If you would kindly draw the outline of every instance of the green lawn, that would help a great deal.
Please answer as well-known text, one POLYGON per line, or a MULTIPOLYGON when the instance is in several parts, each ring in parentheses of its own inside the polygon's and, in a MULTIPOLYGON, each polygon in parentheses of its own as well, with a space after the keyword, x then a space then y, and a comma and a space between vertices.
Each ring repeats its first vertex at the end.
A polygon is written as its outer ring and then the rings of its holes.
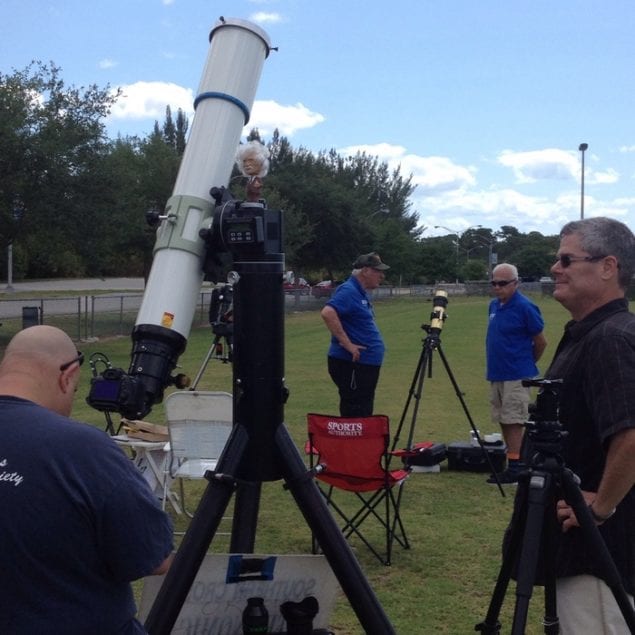
MULTIPOLYGON (((405 486, 402 510, 411 545, 409 552, 396 546, 391 567, 383 566, 355 540, 350 541, 366 575, 399 634, 446 633, 452 635, 473 632, 474 624, 484 619, 500 564, 500 542, 512 508, 514 489, 507 486, 504 499, 496 486, 485 484, 486 474, 448 471, 444 462, 440 474, 413 474, 405 486)), ((337 413, 337 393, 326 371, 327 332, 317 311, 287 315, 285 331, 285 375, 290 394, 285 410, 285 423, 299 448, 305 443, 306 412, 337 413)), ((376 412, 389 415, 394 429, 400 420, 426 336, 420 325, 428 322, 432 306, 429 299, 406 298, 376 303, 377 320, 388 346, 376 399, 376 412)), ((450 298, 441 338, 442 348, 472 417, 482 434, 498 431, 488 418, 488 385, 484 378, 484 339, 487 322, 487 298, 450 298)), ((437 351, 432 356, 432 377, 426 374, 415 427, 414 441, 430 440, 441 443, 470 440, 470 426, 437 351)), ((310 533, 288 491, 278 482, 264 484, 256 547, 257 553, 309 553, 310 533)), ((568 315, 551 297, 535 297, 546 320, 547 351, 540 367, 543 372, 552 356, 568 315)), ((193 330, 180 365, 194 377, 212 340, 208 327, 193 330)), ((116 366, 128 367, 130 340, 126 337, 79 345, 86 354, 98 351, 108 354, 116 366)), ((211 390, 231 390, 231 366, 211 360, 198 388, 211 390)), ((337 604, 331 627, 339 635, 361 633, 361 627, 343 595, 337 604)), ((85 365, 74 416, 103 428, 103 416, 86 405, 82 397, 87 394, 90 371, 85 365)), ((531 603, 527 634, 543 633, 540 618, 543 606, 542 590, 538 588, 531 603)), ((509 632, 514 603, 514 585, 509 589, 502 613, 503 632, 509 632)), ((198 481, 189 485, 188 494, 193 504, 204 485, 198 481)), ((220 535, 212 543, 212 550, 221 553, 228 547, 220 535)), ((157 406, 147 420, 163 423, 162 406, 157 406)), ((184 519, 176 518, 177 525, 184 528, 184 519)))

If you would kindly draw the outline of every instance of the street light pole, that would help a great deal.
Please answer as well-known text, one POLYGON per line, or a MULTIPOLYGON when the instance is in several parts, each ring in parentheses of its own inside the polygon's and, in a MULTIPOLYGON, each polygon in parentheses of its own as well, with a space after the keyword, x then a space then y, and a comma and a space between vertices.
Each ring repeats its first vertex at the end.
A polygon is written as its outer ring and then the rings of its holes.
POLYGON ((8 243, 7 250, 7 285, 5 290, 10 293, 14 291, 14 288, 12 284, 13 280, 13 245, 12 241, 8 243))
MULTIPOLYGON (((460 233, 445 226, 435 225, 434 229, 443 229, 456 236, 456 268, 457 274, 456 283, 458 283, 459 253, 459 243, 461 238, 468 230, 481 228, 481 225, 470 226, 461 232, 460 233)), ((476 234, 472 236, 473 239, 488 247, 488 270, 490 278, 492 273, 493 265, 493 240, 485 238, 476 234)), ((468 260, 469 258, 469 250, 466 250, 468 254, 468 260)))
POLYGON ((581 192, 580 215, 580 219, 584 219, 584 191, 585 169, 585 152, 588 148, 588 143, 581 143, 579 146, 579 150, 581 153, 581 192))
POLYGON ((493 240, 484 238, 483 236, 475 235, 472 237, 483 245, 488 247, 488 271, 490 280, 492 276, 493 262, 493 240))
POLYGON ((459 254, 459 250, 460 234, 454 230, 444 226, 437 225, 433 227, 436 229, 443 229, 449 232, 456 237, 456 253, 455 260, 456 258, 455 273, 455 284, 458 284, 459 254))
MULTIPOLYGON (((6 292, 10 293, 14 291, 13 282, 13 237, 15 230, 13 226, 12 231, 11 238, 7 246, 7 281, 6 292)), ((14 205, 12 213, 14 224, 20 221, 24 212, 24 206, 20 198, 16 197, 14 201, 14 205)))

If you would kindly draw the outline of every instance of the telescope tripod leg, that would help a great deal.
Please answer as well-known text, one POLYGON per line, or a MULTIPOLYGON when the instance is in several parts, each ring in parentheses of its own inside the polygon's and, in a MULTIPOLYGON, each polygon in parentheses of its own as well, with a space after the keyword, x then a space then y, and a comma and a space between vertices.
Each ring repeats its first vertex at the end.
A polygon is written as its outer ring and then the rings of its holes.
POLYGON ((254 482, 244 483, 242 482, 237 485, 235 498, 230 549, 230 553, 253 553, 255 546, 256 529, 257 525, 260 502, 261 491, 262 487, 260 482, 254 482))
POLYGON ((463 393, 460 389, 439 341, 437 348, 438 352, 456 395, 461 405, 470 426, 488 464, 502 497, 506 496, 499 479, 497 472, 494 467, 490 456, 484 446, 478 430, 471 415, 464 398, 463 393))
POLYGON ((220 341, 220 336, 216 335, 208 351, 196 376, 189 389, 192 391, 196 390, 196 388, 205 371, 210 360, 217 346, 220 341))
MULTIPOLYGON (((274 441, 285 481, 306 521, 316 538, 340 585, 367 635, 394 635, 395 631, 364 575, 348 544, 297 449, 284 426, 279 424, 274 434, 274 441)), ((248 436, 243 425, 236 425, 220 459, 216 471, 208 477, 209 482, 197 509, 146 620, 145 626, 150 635, 169 635, 172 630, 234 490, 234 479, 228 475, 239 473, 240 462, 247 448, 248 436)))
MULTIPOLYGON (((499 619, 500 612, 514 567, 515 559, 518 553, 516 602, 511 635, 523 635, 525 631, 529 601, 531 597, 536 575, 537 564, 544 538, 544 524, 549 503, 553 498, 551 491, 551 475, 540 473, 537 480, 530 482, 530 476, 526 475, 519 483, 515 503, 515 507, 503 553, 503 560, 485 620, 474 628, 486 635, 495 635, 500 633, 501 625, 499 619)), ((555 577, 550 568, 554 560, 555 551, 549 556, 543 558, 547 569, 546 592, 546 600, 547 604, 545 614, 550 620, 555 614, 555 577)), ((547 548, 553 549, 552 543, 547 541, 547 548)))
POLYGON ((479 433, 470 413, 464 398, 464 394, 459 387, 448 361, 439 342, 437 349, 447 374, 454 389, 456 395, 459 401, 471 427, 478 439, 479 433))
POLYGON ((518 486, 514 512, 509 527, 509 532, 504 542, 502 562, 487 613, 484 621, 476 625, 474 629, 488 635, 496 635, 500 633, 501 625, 499 618, 500 612, 511 578, 516 556, 521 547, 526 524, 527 484, 522 480, 518 486))
POLYGON ((517 590, 512 635, 521 635, 525 633, 529 603, 536 580, 536 574, 539 558, 543 565, 543 573, 545 580, 545 633, 558 634, 559 628, 556 610, 555 582, 556 532, 560 531, 555 514, 555 484, 553 475, 549 472, 533 471, 523 477, 527 480, 526 517, 522 548, 519 558, 517 590))
POLYGON ((423 384, 426 371, 431 375, 431 369, 432 351, 428 344, 428 339, 426 337, 411 384, 406 402, 398 425, 394 434, 391 451, 396 450, 399 443, 400 436, 412 401, 414 398, 414 403, 410 421, 410 425, 408 437, 405 447, 411 449, 420 401, 423 391, 423 384))

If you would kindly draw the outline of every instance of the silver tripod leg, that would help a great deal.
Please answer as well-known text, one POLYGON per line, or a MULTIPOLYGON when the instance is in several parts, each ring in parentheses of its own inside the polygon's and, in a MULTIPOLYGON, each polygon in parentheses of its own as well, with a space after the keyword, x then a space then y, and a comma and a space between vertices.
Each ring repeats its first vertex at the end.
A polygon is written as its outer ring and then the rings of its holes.
POLYGON ((195 390, 214 352, 219 341, 219 336, 216 336, 211 345, 196 376, 194 380, 189 389, 193 391, 195 390))

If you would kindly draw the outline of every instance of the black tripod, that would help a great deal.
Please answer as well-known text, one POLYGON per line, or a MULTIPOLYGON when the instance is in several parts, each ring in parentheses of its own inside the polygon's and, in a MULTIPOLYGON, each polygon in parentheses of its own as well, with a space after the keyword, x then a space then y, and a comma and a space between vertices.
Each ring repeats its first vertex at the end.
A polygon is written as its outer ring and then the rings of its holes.
MULTIPOLYGON (((215 471, 206 473, 208 483, 197 509, 144 625, 151 635, 168 635, 171 631, 234 491, 236 496, 231 551, 250 553, 254 543, 261 482, 268 480, 284 479, 311 531, 316 537, 324 554, 366 633, 377 635, 391 635, 395 632, 364 575, 304 461, 283 423, 283 405, 288 394, 284 385, 284 298, 282 286, 284 268, 283 253, 272 254, 266 245, 264 256, 249 250, 252 246, 248 244, 237 254, 240 259, 235 265, 239 276, 234 295, 234 350, 233 369, 234 423, 232 432, 215 471)), ((267 236, 272 235, 274 220, 266 209, 267 236)), ((242 227, 248 221, 241 217, 242 227)))
POLYGON ((448 302, 447 295, 444 291, 437 291, 433 301, 433 308, 430 325, 421 325, 428 334, 423 341, 422 349, 408 394, 408 397, 395 434, 391 450, 395 451, 398 447, 400 435, 405 424, 411 404, 412 409, 408 434, 405 449, 410 451, 413 446, 413 439, 426 371, 428 376, 432 378, 432 366, 433 352, 437 351, 472 430, 474 438, 476 438, 495 478, 502 496, 504 497, 505 493, 501 485, 488 452, 485 448, 468 408, 463 395, 453 374, 442 348, 440 336, 444 320, 446 319, 445 308, 448 302))
POLYGON ((603 578, 612 591, 631 633, 635 633, 635 612, 622 584, 619 574, 603 539, 592 517, 572 471, 566 467, 560 455, 561 440, 566 435, 557 420, 557 382, 541 381, 529 381, 525 384, 543 386, 538 395, 535 421, 527 422, 528 443, 532 456, 529 469, 519 480, 514 511, 504 546, 503 561, 485 621, 476 625, 475 630, 490 635, 500 634, 501 625, 498 618, 509 581, 515 570, 517 579, 516 600, 511 635, 524 635, 529 604, 538 569, 539 557, 544 577, 545 596, 544 631, 547 635, 557 635, 560 631, 556 605, 556 564, 557 539, 561 529, 557 521, 556 502, 561 497, 572 507, 584 536, 597 558, 596 564, 603 578), (547 408, 552 413, 544 418, 547 408))
POLYGON ((219 360, 223 363, 231 363, 233 355, 233 285, 235 281, 235 272, 231 271, 228 276, 228 282, 220 287, 214 288, 211 294, 209 310, 209 320, 214 336, 212 343, 189 390, 195 390, 206 369, 209 362, 212 358, 219 360))
POLYGON ((214 337, 213 341, 191 386, 190 390, 194 391, 203 375, 211 358, 219 359, 222 363, 231 363, 233 352, 233 324, 229 323, 219 323, 212 326, 214 337))

